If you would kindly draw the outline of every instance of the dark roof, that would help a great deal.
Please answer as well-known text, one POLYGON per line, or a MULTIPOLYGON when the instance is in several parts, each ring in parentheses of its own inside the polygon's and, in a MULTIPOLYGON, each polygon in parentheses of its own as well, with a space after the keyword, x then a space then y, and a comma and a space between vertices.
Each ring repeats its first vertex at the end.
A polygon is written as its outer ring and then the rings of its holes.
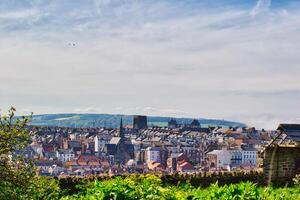
POLYGON ((288 138, 296 142, 300 142, 300 124, 280 124, 278 128, 276 129, 281 131, 288 136, 288 138))
POLYGON ((200 128, 199 130, 200 132, 209 133, 211 132, 210 128, 200 128))
POLYGON ((171 119, 168 123, 170 125, 177 125, 177 121, 175 119, 171 119))
POLYGON ((107 144, 105 145, 106 147, 106 153, 108 153, 110 155, 115 155, 117 152, 117 148, 115 147, 118 147, 114 144, 107 144))
POLYGON ((241 148, 245 151, 258 151, 253 147, 243 147, 241 148))
POLYGON ((75 153, 71 150, 73 149, 58 149, 58 151, 57 149, 58 153, 62 154, 66 154, 75 153))
POLYGON ((265 150, 265 149, 269 147, 273 144, 282 145, 282 144, 286 140, 289 145, 292 139, 292 142, 297 143, 298 146, 300 142, 300 124, 280 124, 277 129, 278 130, 281 132, 279 133, 265 146, 261 152, 262 154, 265 150))
POLYGON ((200 126, 200 124, 198 120, 194 119, 191 123, 190 125, 193 126, 200 126))

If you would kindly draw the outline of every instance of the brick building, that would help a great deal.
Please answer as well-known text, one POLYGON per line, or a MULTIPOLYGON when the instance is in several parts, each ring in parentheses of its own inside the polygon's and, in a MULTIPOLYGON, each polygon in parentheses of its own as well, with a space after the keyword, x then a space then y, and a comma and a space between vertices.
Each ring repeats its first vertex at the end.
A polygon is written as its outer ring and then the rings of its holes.
POLYGON ((280 124, 278 128, 279 133, 276 135, 264 149, 262 152, 263 160, 263 170, 265 179, 267 183, 275 182, 280 183, 288 182, 292 180, 295 176, 295 175, 300 173, 300 124, 280 124))

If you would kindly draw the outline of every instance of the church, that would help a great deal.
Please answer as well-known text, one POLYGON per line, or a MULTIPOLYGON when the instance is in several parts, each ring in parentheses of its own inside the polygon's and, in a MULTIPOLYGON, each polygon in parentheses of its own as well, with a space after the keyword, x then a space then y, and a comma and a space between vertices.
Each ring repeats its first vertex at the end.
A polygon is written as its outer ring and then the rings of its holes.
POLYGON ((134 147, 130 140, 129 140, 125 137, 125 133, 122 122, 122 119, 121 119, 119 132, 119 136, 117 137, 112 137, 110 141, 105 147, 105 151, 108 156, 112 156, 115 164, 126 164, 128 161, 129 160, 134 158, 134 147))

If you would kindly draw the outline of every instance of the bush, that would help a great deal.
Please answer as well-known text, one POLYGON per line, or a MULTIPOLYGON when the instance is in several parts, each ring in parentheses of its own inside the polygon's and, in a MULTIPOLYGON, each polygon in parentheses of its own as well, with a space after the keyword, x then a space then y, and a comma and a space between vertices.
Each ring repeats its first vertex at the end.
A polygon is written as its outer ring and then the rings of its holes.
POLYGON ((108 199, 121 200, 134 199, 153 200, 157 199, 164 200, 182 200, 186 199, 195 200, 199 200, 203 199, 208 200, 227 200, 231 199, 238 200, 250 200, 259 199, 268 200, 287 199, 300 200, 300 188, 295 187, 293 188, 284 188, 260 187, 256 184, 251 182, 243 182, 236 184, 225 185, 221 186, 217 183, 210 185, 208 188, 196 187, 187 182, 182 182, 177 185, 164 185, 162 180, 158 176, 152 175, 132 175, 134 176, 119 177, 121 176, 115 177, 109 180, 102 180, 104 181, 95 180, 92 185, 79 193, 74 195, 65 196, 63 199, 97 199, 110 200, 108 199))
POLYGON ((59 186, 59 183, 57 179, 50 177, 34 177, 34 179, 30 182, 30 186, 27 192, 27 195, 23 195, 23 198, 26 199, 45 200, 56 199, 60 199, 62 195, 62 192, 59 186))

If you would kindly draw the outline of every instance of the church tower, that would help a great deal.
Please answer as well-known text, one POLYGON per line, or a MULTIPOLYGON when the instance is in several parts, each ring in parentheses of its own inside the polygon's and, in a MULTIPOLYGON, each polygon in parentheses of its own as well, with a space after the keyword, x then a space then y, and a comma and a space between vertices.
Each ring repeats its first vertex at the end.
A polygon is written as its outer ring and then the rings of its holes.
POLYGON ((120 123, 119 136, 121 139, 122 140, 124 141, 125 139, 125 135, 123 127, 122 117, 120 123))

